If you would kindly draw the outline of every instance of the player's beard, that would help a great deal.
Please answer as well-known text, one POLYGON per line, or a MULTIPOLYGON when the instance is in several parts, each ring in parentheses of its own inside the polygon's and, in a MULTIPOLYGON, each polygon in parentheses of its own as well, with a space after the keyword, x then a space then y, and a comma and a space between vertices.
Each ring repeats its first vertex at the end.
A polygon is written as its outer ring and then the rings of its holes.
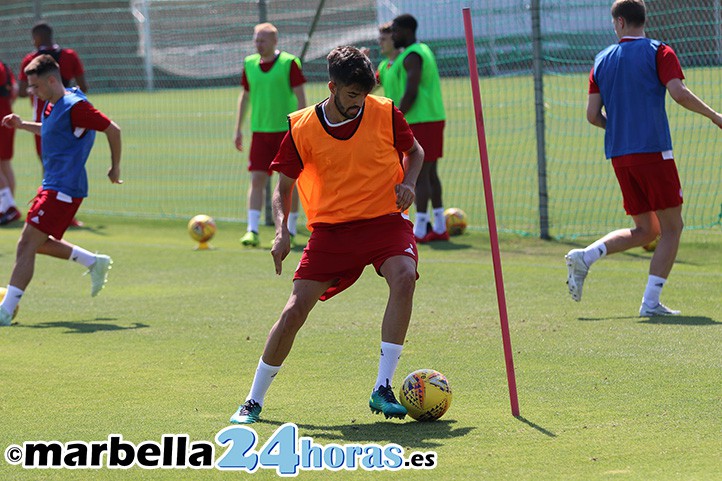
POLYGON ((345 109, 338 99, 338 97, 334 96, 334 103, 339 113, 347 119, 354 119, 359 113, 360 109, 351 115, 348 110, 355 107, 356 106, 350 107, 348 108, 350 109, 345 109))

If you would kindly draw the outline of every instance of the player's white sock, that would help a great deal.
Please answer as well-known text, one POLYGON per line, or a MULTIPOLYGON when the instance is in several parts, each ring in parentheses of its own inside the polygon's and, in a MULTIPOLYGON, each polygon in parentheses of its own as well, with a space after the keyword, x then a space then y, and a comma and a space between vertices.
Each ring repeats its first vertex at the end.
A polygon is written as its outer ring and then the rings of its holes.
POLYGON ((252 399, 262 406, 264 402, 265 395, 277 373, 280 371, 281 366, 272 366, 265 363, 261 358, 258 365, 250 391, 245 401, 252 399))
POLYGON ((643 299, 644 304, 649 307, 653 307, 657 306, 660 302, 660 297, 662 289, 665 283, 666 283, 666 279, 653 275, 649 275, 648 280, 643 299))
POLYGON ((70 258, 71 261, 76 262, 88 268, 89 268, 95 263, 96 259, 96 255, 78 246, 74 246, 70 258))
POLYGON ((602 257, 606 255, 607 249, 605 243, 600 239, 591 244, 583 250, 584 254, 583 260, 587 267, 591 267, 591 265, 602 257))
POLYGON ((16 206, 10 187, 5 187, 7 188, 0 189, 0 212, 5 212, 10 208, 16 206))
POLYGON ((20 301, 24 293, 24 291, 18 288, 8 284, 6 294, 4 298, 0 304, 0 308, 4 309, 7 312, 12 314, 20 301))
POLYGON ((258 234, 259 230, 259 227, 261 212, 260 210, 256 210, 248 209, 248 224, 247 231, 252 231, 258 234))
POLYGON ((385 386, 387 382, 387 379, 390 384, 396 369, 403 349, 403 345, 393 344, 394 343, 381 342, 381 349, 377 379, 373 389, 376 390, 380 386, 385 386))
POLYGON ((422 238, 426 235, 427 231, 427 224, 429 219, 429 215, 425 212, 416 212, 416 221, 414 225, 414 235, 418 238, 422 238))
POLYGON ((438 208, 433 208, 433 231, 438 234, 443 234, 446 230, 446 220, 444 214, 444 207, 438 208))
POLYGON ((299 216, 299 212, 290 212, 288 216, 287 222, 289 233, 294 236, 297 234, 297 225, 299 216))

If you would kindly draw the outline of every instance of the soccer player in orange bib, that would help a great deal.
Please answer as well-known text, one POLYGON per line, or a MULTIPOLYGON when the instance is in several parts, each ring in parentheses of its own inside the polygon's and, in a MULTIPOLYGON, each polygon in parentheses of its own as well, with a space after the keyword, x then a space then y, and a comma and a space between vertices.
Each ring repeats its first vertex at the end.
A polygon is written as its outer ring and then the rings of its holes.
POLYGON ((417 274, 417 251, 412 224, 401 215, 414 202, 416 181, 423 162, 424 154, 403 116, 390 99, 368 95, 376 83, 374 70, 368 57, 355 48, 346 46, 334 49, 327 57, 329 74, 329 99, 289 115, 290 128, 270 168, 279 173, 279 181, 273 196, 276 235, 271 252, 277 274, 281 274, 283 261, 290 251, 290 238, 287 225, 292 190, 296 185, 312 233, 294 276, 292 293, 279 319, 271 329, 248 396, 231 418, 231 423, 248 424, 258 421, 267 390, 291 350, 296 334, 319 299, 324 301, 350 287, 360 276, 366 266, 372 264, 379 275, 384 277, 389 287, 389 297, 381 328, 381 354, 377 376, 369 402, 372 411, 390 417, 404 418, 406 410, 395 398, 391 385, 409 324, 417 274))

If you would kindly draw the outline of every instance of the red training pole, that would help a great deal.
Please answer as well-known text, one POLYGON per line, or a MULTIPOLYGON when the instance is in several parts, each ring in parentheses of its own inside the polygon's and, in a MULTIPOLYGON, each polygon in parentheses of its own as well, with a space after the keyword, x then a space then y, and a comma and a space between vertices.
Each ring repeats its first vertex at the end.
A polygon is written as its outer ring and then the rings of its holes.
POLYGON ((463 12, 464 25, 472 91, 483 181, 492 256, 502 335, 511 408, 513 416, 519 416, 519 410, 512 350, 509 328, 498 239, 489 164, 484 125, 475 48, 470 8, 464 7, 463 12))

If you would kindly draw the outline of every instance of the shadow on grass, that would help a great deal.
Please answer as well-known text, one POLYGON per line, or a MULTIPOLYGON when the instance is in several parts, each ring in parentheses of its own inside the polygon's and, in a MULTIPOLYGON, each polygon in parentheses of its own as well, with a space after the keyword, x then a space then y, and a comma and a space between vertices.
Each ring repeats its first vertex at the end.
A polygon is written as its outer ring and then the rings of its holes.
POLYGON ((556 434, 544 428, 529 420, 522 416, 515 416, 516 419, 524 423, 543 434, 547 436, 553 438, 558 436, 556 434))
MULTIPOLYGON (((399 422, 393 421, 381 422, 358 423, 353 420, 349 424, 327 425, 305 424, 297 424, 300 436, 309 436, 315 439, 343 440, 350 443, 395 443, 411 449, 432 448, 446 444, 441 440, 464 437, 475 428, 471 427, 454 428, 455 420, 440 420, 432 422, 399 422)), ((260 422, 281 426, 285 422, 264 419, 260 422)))
POLYGON ((107 226, 102 224, 96 225, 83 224, 82 226, 72 226, 68 228, 68 232, 87 232, 102 236, 108 236, 107 230, 107 226))
POLYGON ((579 317, 578 320, 588 322, 600 321, 619 320, 639 320, 638 316, 610 316, 606 317, 579 317))
POLYGON ((640 323, 645 324, 672 325, 703 326, 720 326, 722 323, 707 316, 657 316, 645 318, 641 318, 637 316, 618 316, 616 317, 598 317, 594 318, 590 317, 579 317, 578 320, 583 321, 597 321, 620 320, 636 320, 640 323))
POLYGON ((440 242, 436 241, 434 242, 430 242, 417 245, 420 246, 429 246, 431 249, 441 251, 451 251, 467 249, 471 249, 473 246, 470 244, 461 243, 452 241, 446 242, 440 242))
POLYGON ((149 325, 142 323, 134 323, 129 326, 122 326, 115 324, 107 324, 93 321, 116 321, 116 318, 94 318, 96 319, 85 321, 62 321, 46 322, 30 325, 26 325, 18 324, 18 327, 22 327, 36 329, 40 329, 63 328, 68 329, 65 334, 86 334, 104 331, 115 331, 140 329, 150 327, 149 325))
POLYGON ((701 326, 708 326, 713 325, 720 326, 722 323, 706 316, 654 316, 638 322, 645 324, 674 325, 701 326))

